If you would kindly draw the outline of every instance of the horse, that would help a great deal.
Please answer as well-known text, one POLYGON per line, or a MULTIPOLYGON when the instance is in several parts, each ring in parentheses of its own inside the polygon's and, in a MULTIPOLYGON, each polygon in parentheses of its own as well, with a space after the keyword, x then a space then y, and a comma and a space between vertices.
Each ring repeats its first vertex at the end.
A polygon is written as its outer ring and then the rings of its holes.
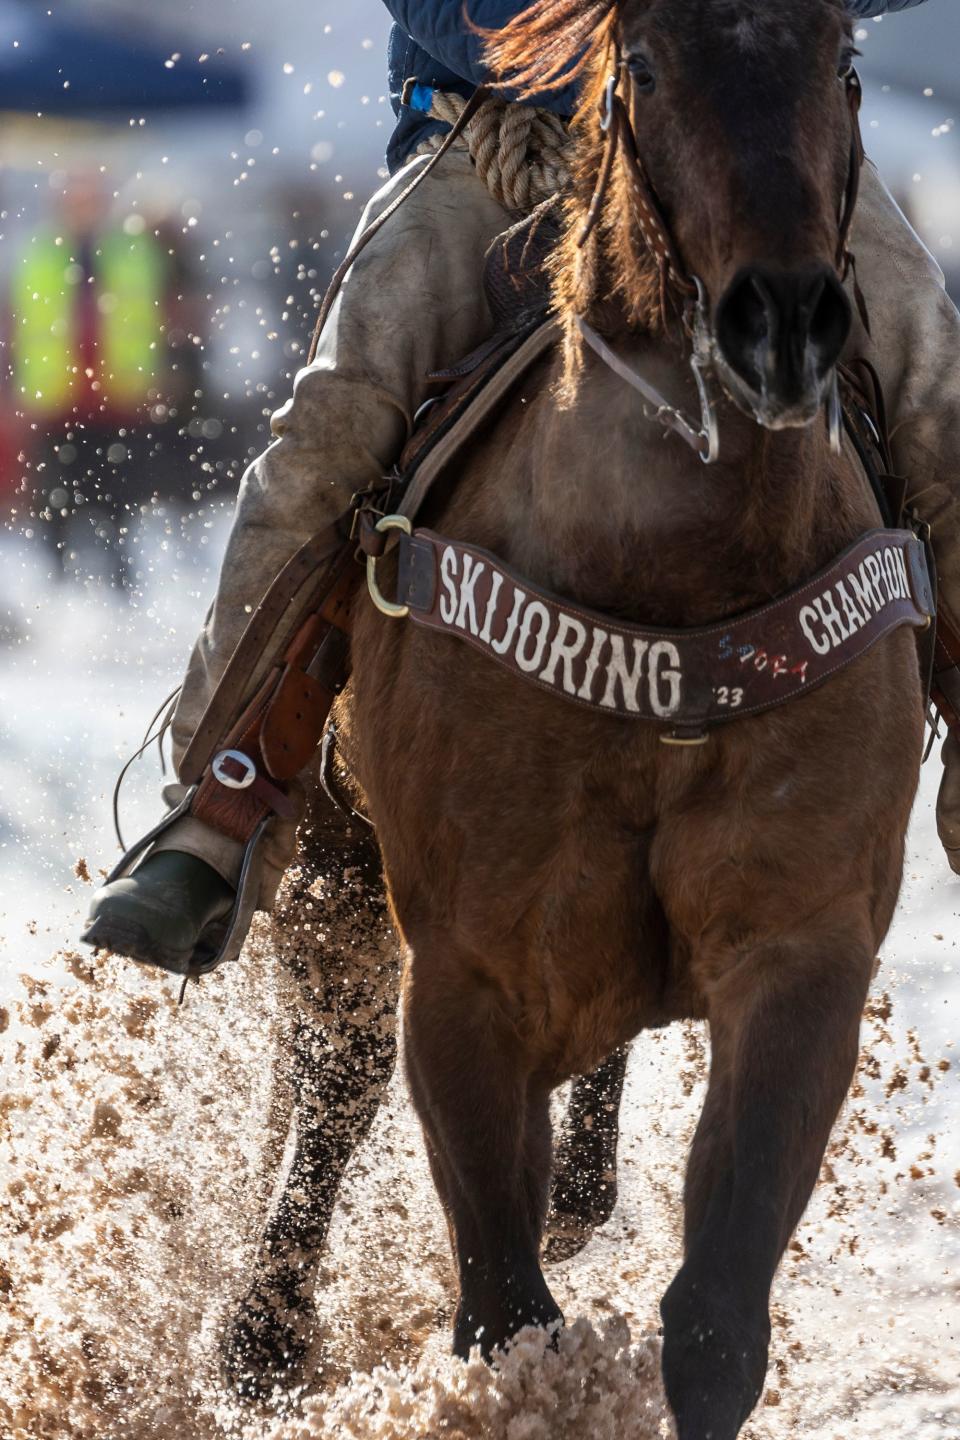
MULTIPOLYGON (((584 1074, 643 1031, 693 1017, 709 1022, 710 1078, 684 1181, 684 1259, 661 1301, 663 1381, 681 1440, 733 1440, 758 1400, 768 1364, 770 1283, 814 1186, 828 1137, 855 1070, 860 1022, 875 958, 895 909, 922 746, 924 707, 915 642, 902 627, 790 702, 691 733, 657 721, 681 681, 668 655, 607 654, 607 684, 619 710, 569 697, 570 628, 554 645, 538 685, 520 674, 546 658, 530 607, 513 669, 492 664, 466 573, 445 566, 460 542, 531 594, 553 593, 572 616, 608 617, 605 625, 653 625, 669 635, 727 624, 801 585, 880 521, 877 503, 836 423, 836 367, 855 321, 843 280, 860 157, 851 30, 840 0, 538 0, 490 43, 491 65, 521 95, 583 73, 585 99, 575 125, 576 174, 553 264, 553 307, 563 342, 534 366, 488 428, 457 455, 456 480, 432 491, 424 515, 447 538, 435 579, 477 643, 358 604, 353 622, 351 687, 338 704, 345 749, 374 824, 405 958, 402 992, 406 1074, 449 1229, 459 1282, 452 1349, 488 1357, 527 1324, 553 1331, 563 1320, 538 1258, 551 1174, 550 1091, 572 1074, 584 1074), (651 692, 642 718, 626 703, 642 686, 651 692), (702 406, 700 430, 683 413, 702 406), (696 374, 682 364, 693 342, 696 374)), ((378 562, 380 590, 399 582, 395 551, 378 562)), ((713 698, 734 708, 742 691, 722 686, 713 698)))

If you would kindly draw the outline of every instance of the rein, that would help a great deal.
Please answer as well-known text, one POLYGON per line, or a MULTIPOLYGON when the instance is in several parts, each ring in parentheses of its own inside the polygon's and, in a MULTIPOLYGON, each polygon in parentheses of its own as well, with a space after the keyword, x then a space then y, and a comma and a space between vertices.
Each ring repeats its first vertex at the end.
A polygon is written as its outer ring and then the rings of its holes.
MULTIPOLYGON (((708 386, 709 351, 705 327, 697 323, 694 329, 694 340, 690 363, 698 388, 701 404, 701 423, 699 428, 678 408, 674 406, 638 371, 621 358, 594 328, 581 316, 576 316, 576 325, 586 343, 611 370, 640 393, 653 410, 644 410, 645 417, 662 425, 666 431, 679 435, 700 457, 704 464, 712 464, 718 459, 720 446, 716 404, 708 386)), ((698 304, 696 315, 702 315, 703 307, 698 304)))
MULTIPOLYGON (((653 410, 643 410, 647 418, 682 438, 707 466, 716 462, 721 451, 715 401, 710 384, 713 362, 707 295, 703 282, 686 267, 644 165, 628 108, 618 89, 626 63, 617 49, 614 65, 605 85, 601 107, 601 129, 606 141, 595 188, 577 244, 583 249, 601 218, 618 154, 622 157, 627 171, 634 214, 646 244, 658 264, 661 318, 667 330, 671 305, 680 314, 683 330, 691 342, 690 364, 702 408, 699 425, 671 403, 647 379, 619 356, 582 314, 574 318, 582 339, 613 372, 639 392, 653 410)), ((859 118, 863 90, 856 70, 851 68, 844 84, 852 123, 848 178, 839 220, 836 266, 842 284, 852 272, 854 295, 865 330, 870 331, 869 319, 849 241, 858 196, 864 153, 859 118)), ((827 400, 827 418, 832 450, 840 452, 842 423, 838 389, 835 381, 827 400)))

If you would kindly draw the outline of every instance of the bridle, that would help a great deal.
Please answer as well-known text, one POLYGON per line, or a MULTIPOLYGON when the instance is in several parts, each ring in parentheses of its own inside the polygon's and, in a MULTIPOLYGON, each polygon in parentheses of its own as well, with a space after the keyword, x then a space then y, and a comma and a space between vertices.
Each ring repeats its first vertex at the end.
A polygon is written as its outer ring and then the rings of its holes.
MULTIPOLYGON (((617 48, 601 101, 601 129, 606 140, 594 192, 577 243, 581 249, 587 244, 601 217, 618 155, 623 160, 634 216, 658 269, 660 310, 665 330, 669 328, 671 309, 679 316, 683 331, 691 342, 690 364, 702 409, 699 425, 672 404, 632 366, 623 360, 581 314, 575 320, 582 338, 608 367, 636 389, 651 408, 643 413, 691 446, 705 465, 718 460, 720 447, 715 398, 711 381, 714 360, 707 291, 701 280, 687 267, 674 238, 654 186, 644 166, 630 114, 618 87, 628 64, 617 48)), ((859 119, 863 91, 857 71, 852 66, 844 80, 851 119, 851 141, 847 184, 838 225, 836 265, 841 284, 853 273, 855 300, 868 333, 869 322, 849 242, 858 195, 864 154, 859 119)), ((827 420, 832 448, 839 454, 842 421, 836 377, 827 400, 827 420)))

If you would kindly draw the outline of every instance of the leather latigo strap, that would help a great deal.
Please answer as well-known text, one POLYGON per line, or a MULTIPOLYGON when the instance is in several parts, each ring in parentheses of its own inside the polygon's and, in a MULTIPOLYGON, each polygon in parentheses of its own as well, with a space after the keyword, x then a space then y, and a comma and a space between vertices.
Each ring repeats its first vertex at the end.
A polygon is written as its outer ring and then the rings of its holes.
POLYGON ((179 777, 183 784, 197 784, 218 747, 222 747, 223 736, 237 727, 237 697, 248 695, 250 677, 282 625, 287 635, 323 604, 346 571, 352 571, 354 582, 361 578, 348 540, 356 509, 353 505, 331 525, 318 532, 297 551, 280 571, 252 615, 215 690, 179 766, 179 777), (298 611, 291 619, 287 613, 295 601, 298 611))
POLYGON ((669 725, 676 739, 703 731, 703 727, 769 709, 815 688, 900 626, 928 627, 935 609, 923 545, 910 530, 874 530, 861 537, 828 567, 785 596, 749 612, 700 629, 656 629, 624 624, 553 595, 528 582, 490 553, 422 529, 400 537, 397 600, 421 626, 458 636, 519 677, 595 711, 669 725))
POLYGON ((261 821, 273 813, 293 820, 298 812, 283 789, 273 784, 267 777, 259 739, 264 712, 276 685, 278 672, 275 668, 267 677, 203 775, 190 806, 191 815, 231 839, 245 845, 261 821))
POLYGON ((354 557, 352 545, 347 545, 332 568, 329 587, 320 608, 303 622, 286 651, 282 665, 273 668, 206 768, 190 807, 192 815, 232 839, 246 843, 262 820, 271 814, 294 821, 300 812, 287 795, 286 786, 308 763, 319 744, 334 699, 348 675, 349 609, 361 573, 354 557))
POLYGON ((293 779, 306 767, 320 742, 329 712, 349 673, 349 637, 350 607, 362 575, 351 548, 319 610, 304 622, 285 654, 283 673, 265 712, 260 735, 263 756, 271 777, 282 782, 293 779))

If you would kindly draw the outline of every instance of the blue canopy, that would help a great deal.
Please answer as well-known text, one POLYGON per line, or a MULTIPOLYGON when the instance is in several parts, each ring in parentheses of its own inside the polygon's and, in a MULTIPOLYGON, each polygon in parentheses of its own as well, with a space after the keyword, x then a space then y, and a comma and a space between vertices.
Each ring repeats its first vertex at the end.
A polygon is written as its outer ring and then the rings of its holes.
POLYGON ((201 62, 199 46, 189 55, 182 45, 149 28, 138 28, 137 34, 114 23, 109 30, 100 25, 47 14, 46 9, 0 0, 0 109, 64 115, 121 113, 129 118, 146 112, 194 107, 243 106, 249 94, 247 75, 214 53, 201 62), (173 58, 177 51, 185 51, 180 59, 173 58))

